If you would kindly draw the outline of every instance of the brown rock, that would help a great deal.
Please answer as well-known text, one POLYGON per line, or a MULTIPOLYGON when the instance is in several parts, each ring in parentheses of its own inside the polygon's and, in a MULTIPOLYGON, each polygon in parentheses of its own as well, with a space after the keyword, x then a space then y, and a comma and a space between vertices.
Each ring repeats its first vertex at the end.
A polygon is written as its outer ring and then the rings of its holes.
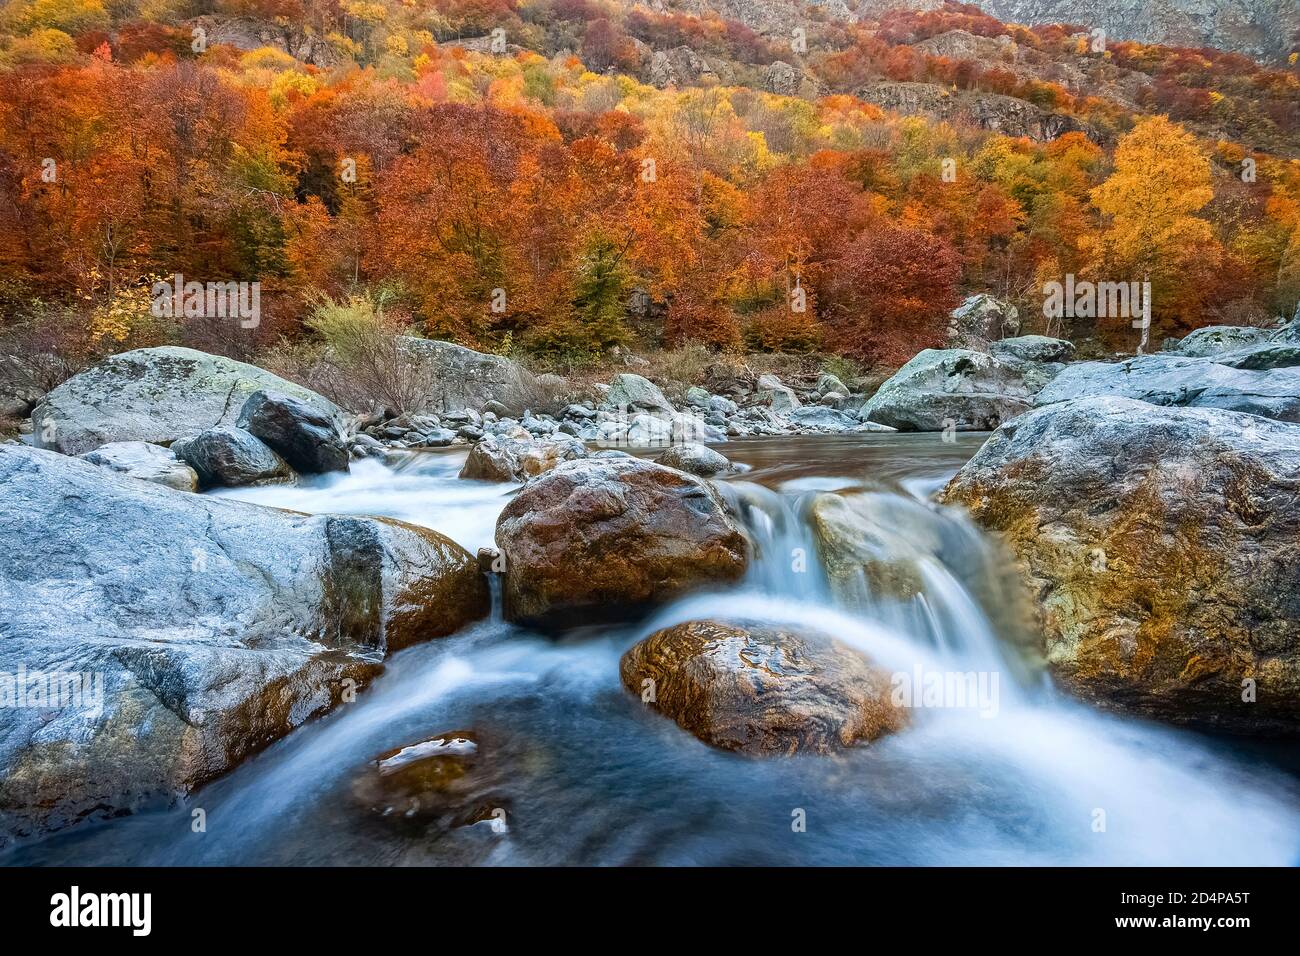
POLYGON ((826 753, 899 730, 906 724, 905 711, 891 703, 889 676, 858 653, 819 633, 797 634, 781 626, 694 621, 658 631, 631 648, 621 660, 620 673, 624 687, 643 699, 652 691, 651 705, 705 742, 722 749, 757 755, 789 755, 799 752, 826 753))
POLYGON ((525 486, 501 513, 495 539, 506 560, 504 606, 507 619, 537 623, 561 624, 619 617, 640 606, 658 604, 698 587, 733 582, 744 574, 748 559, 747 542, 711 485, 696 477, 632 457, 566 462, 525 486))

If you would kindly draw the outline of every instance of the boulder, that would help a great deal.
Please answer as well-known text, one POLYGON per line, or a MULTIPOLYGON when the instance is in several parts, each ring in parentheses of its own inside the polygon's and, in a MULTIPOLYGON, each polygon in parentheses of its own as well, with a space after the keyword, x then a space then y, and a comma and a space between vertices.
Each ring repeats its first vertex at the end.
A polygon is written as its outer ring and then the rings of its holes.
POLYGON ((1208 326, 1193 331, 1179 341, 1175 351, 1179 354, 1194 357, 1210 357, 1237 350, 1249 346, 1266 342, 1272 333, 1270 330, 1248 327, 1224 326, 1208 326))
POLYGON ((673 468, 706 478, 727 472, 732 470, 732 463, 722 454, 701 444, 695 443, 686 443, 672 446, 656 460, 661 465, 673 468))
POLYGON ((977 294, 967 298, 950 313, 947 344, 949 348, 982 350, 995 340, 1020 335, 1020 322, 1017 308, 988 294, 977 294))
POLYGON ((758 403, 769 407, 778 414, 786 414, 800 407, 801 403, 794 391, 784 384, 778 376, 769 373, 758 377, 755 399, 758 403))
POLYGON ((1068 362, 1073 358, 1076 350, 1074 344, 1067 340, 1038 335, 1022 335, 1003 339, 990 343, 990 352, 999 358, 1033 362, 1045 363, 1068 362))
POLYGON ((883 383, 859 411, 859 418, 907 431, 989 430, 1031 407, 1038 384, 1026 371, 1034 367, 1018 362, 1005 361, 987 353, 964 349, 935 350, 926 348, 883 383))
POLYGON ((642 376, 632 373, 621 373, 612 379, 609 392, 605 399, 605 404, 611 407, 664 412, 671 413, 675 411, 658 387, 642 376))
POLYGON ((635 458, 621 457, 566 462, 525 485, 499 515, 495 541, 505 558, 504 611, 509 620, 559 625, 618 617, 642 607, 658 604, 696 588, 732 583, 743 575, 748 562, 748 543, 712 487, 700 478, 635 458))
POLYGON ((543 389, 531 372, 504 356, 481 353, 449 342, 403 337, 401 344, 404 353, 416 363, 427 383, 423 403, 425 409, 440 415, 467 409, 492 410, 499 415, 517 415, 541 400, 543 389))
POLYGON ((470 554, 435 532, 387 519, 307 515, 178 491, 112 474, 84 461, 22 446, 0 446, 0 631, 0 841, 54 829, 83 819, 123 814, 191 791, 333 705, 377 672, 384 654, 444 634, 485 615, 490 607, 486 584, 470 554), (52 700, 47 690, 57 674, 79 679, 81 696, 52 700), (33 694, 48 688, 39 705, 33 694))
POLYGON ((587 451, 582 442, 575 439, 543 440, 489 436, 485 437, 472 448, 459 475, 460 478, 500 482, 522 482, 548 471, 562 462, 586 457, 587 451))
POLYGON ((819 395, 825 395, 833 392, 842 395, 846 395, 851 391, 840 378, 829 372, 824 371, 819 375, 816 385, 816 390, 819 395))
POLYGON ((287 482, 294 481, 294 473, 285 460, 260 439, 242 428, 220 426, 174 442, 171 451, 192 467, 203 487, 235 487, 287 482))
POLYGON ((1118 397, 1136 399, 1156 405, 1214 408, 1245 412, 1282 421, 1300 421, 1300 368, 1287 367, 1263 370, 1234 369, 1211 359, 1196 358, 1161 352, 1116 363, 1082 362, 1069 365, 1037 394, 1035 405, 1042 406, 1084 397, 1118 397))
POLYGON ((193 492, 198 489, 198 476, 195 470, 165 447, 145 442, 117 442, 105 444, 79 457, 90 463, 130 477, 155 483, 181 491, 193 492))
POLYGON ((330 414, 292 396, 272 391, 258 391, 248 398, 242 409, 238 421, 238 426, 255 436, 277 453, 296 471, 308 474, 347 470, 349 461, 348 447, 338 416, 330 414))
POLYGON ((896 731, 906 724, 906 712, 891 701, 890 676, 859 653, 819 633, 797 633, 785 627, 748 623, 727 623, 704 620, 685 623, 657 631, 628 650, 620 662, 620 676, 626 689, 709 745, 756 756, 776 756, 807 752, 825 754, 896 731))
POLYGON ((142 441, 166 445, 183 436, 195 434, 209 427, 235 424, 244 403, 256 390, 268 389, 296 398, 328 416, 339 416, 339 410, 322 396, 254 366, 190 349, 160 346, 118 354, 71 378, 47 394, 32 414, 36 446, 77 456, 109 442, 142 441))
POLYGON ((1128 398, 1105 397, 1062 402, 1032 411, 999 429, 948 485, 944 500, 966 506, 979 524, 1000 534, 1016 554, 1041 607, 1046 656, 1059 684, 1087 700, 1163 719, 1249 733, 1296 733, 1300 722, 1300 428, 1218 409, 1158 407, 1128 398))

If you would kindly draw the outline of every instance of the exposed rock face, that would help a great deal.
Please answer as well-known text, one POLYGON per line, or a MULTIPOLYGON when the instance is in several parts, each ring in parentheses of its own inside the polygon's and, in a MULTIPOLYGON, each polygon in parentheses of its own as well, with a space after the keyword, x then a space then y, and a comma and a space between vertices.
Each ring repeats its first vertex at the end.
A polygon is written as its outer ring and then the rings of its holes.
POLYGON ((1074 344, 1067 340, 1038 335, 1024 335, 995 341, 990 344, 990 352, 999 357, 1022 361, 1046 363, 1066 362, 1072 359, 1076 350, 1074 344))
POLYGON ((952 121, 963 121, 983 129, 1015 137, 1025 136, 1040 142, 1050 141, 1068 132, 1082 131, 1095 139, 1096 133, 1068 114, 1047 112, 1024 100, 998 94, 978 92, 952 92, 941 86, 927 83, 886 81, 875 83, 857 90, 856 96, 881 108, 908 115, 926 115, 952 121))
POLYGON ((138 441, 164 444, 218 425, 234 425, 246 400, 259 389, 277 391, 307 403, 324 415, 339 415, 338 409, 324 397, 253 366, 186 348, 157 347, 118 354, 77 375, 51 391, 33 413, 33 438, 38 446, 77 456, 109 442, 138 441))
POLYGON ((718 59, 703 56, 687 46, 679 46, 667 51, 655 51, 650 58, 648 78, 650 84, 659 88, 688 86, 710 81, 729 82, 733 79, 730 65, 718 59))
POLYGON ((695 588, 729 583, 742 576, 748 561, 748 544, 714 490, 699 478, 638 459, 621 457, 567 462, 527 484, 504 509, 497 523, 496 542, 506 560, 504 607, 507 619, 546 624, 580 623, 627 614, 630 610, 663 602, 695 588))
POLYGON ((693 621, 656 632, 630 649, 621 660, 620 670, 623 686, 700 739, 718 748, 761 756, 791 755, 799 752, 828 753, 899 730, 906 724, 905 712, 891 702, 889 677, 858 653, 817 633, 797 634, 786 628, 765 625, 693 621))
POLYGON ((167 448, 144 442, 121 442, 106 444, 79 457, 93 464, 136 479, 152 482, 181 491, 194 492, 198 487, 198 477, 194 469, 179 459, 167 448))
POLYGON ((1034 396, 1041 383, 1031 372, 1045 375, 1040 368, 1004 361, 986 353, 963 349, 941 350, 926 349, 922 351, 885 382, 861 408, 859 418, 909 431, 990 430, 1031 407, 1034 396))
POLYGON ((472 448, 460 473, 459 478, 501 482, 522 482, 548 471, 562 462, 586 457, 587 450, 581 441, 560 436, 555 440, 542 440, 492 436, 488 434, 472 448))
POLYGON ((174 442, 171 451, 182 459, 196 472, 203 487, 235 487, 292 481, 296 475, 283 458, 257 437, 240 428, 220 426, 174 442))
POLYGON ((723 454, 695 442, 672 446, 657 459, 659 464, 702 477, 710 477, 730 471, 733 465, 723 454))
POLYGON ((1002 427, 956 476, 945 492, 946 500, 965 505, 980 525, 1000 533, 1015 551, 1041 604, 1048 660, 1060 683, 1089 700, 1165 719, 1257 733, 1300 731, 1300 428, 1215 409, 1161 408, 1125 398, 1094 398, 1039 408, 1002 427), (1245 680, 1253 681, 1255 703, 1243 702, 1245 680))
POLYGON ((1300 421, 1300 368, 1285 367, 1262 370, 1235 369, 1210 359, 1186 357, 1164 352, 1116 363, 1084 362, 1069 365, 1038 393, 1035 403, 1040 406, 1078 398, 1110 396, 1136 399, 1157 405, 1215 408, 1238 411, 1289 422, 1300 421))
POLYGON ((0 698, 17 694, 13 674, 84 674, 102 696, 60 706, 0 706, 0 839, 58 828, 88 817, 122 813, 190 791, 329 707, 376 672, 385 653, 450 632, 488 612, 487 586, 470 554, 434 532, 386 519, 305 515, 176 491, 118 476, 79 460, 21 446, 0 446, 0 605, 4 610, 0 663, 0 698))
POLYGON ((297 471, 308 474, 347 470, 350 457, 338 417, 322 411, 292 396, 273 391, 259 391, 251 395, 243 407, 238 420, 239 427, 254 435, 282 457, 297 471))
POLYGON ((188 22, 190 29, 201 28, 206 32, 207 45, 226 44, 246 52, 269 46, 287 53, 302 62, 325 68, 333 66, 339 62, 339 56, 325 39, 293 26, 245 17, 202 16, 188 22))
POLYGON ((543 391, 536 378, 520 365, 502 356, 481 353, 449 342, 410 338, 404 338, 402 344, 408 355, 418 363, 429 381, 426 410, 439 414, 484 408, 490 402, 495 401, 510 414, 519 414, 543 397, 543 391))

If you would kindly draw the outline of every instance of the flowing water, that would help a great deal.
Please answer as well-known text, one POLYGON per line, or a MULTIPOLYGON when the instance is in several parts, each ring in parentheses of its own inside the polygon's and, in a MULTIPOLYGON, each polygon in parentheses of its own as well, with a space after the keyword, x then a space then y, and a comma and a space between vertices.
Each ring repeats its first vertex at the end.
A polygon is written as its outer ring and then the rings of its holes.
MULTIPOLYGON (((1003 559, 961 515, 932 505, 928 499, 978 446, 983 436, 865 435, 733 442, 723 450, 753 469, 725 485, 761 555, 744 581, 727 592, 689 596, 634 627, 594 629, 549 639, 494 619, 392 656, 385 673, 352 703, 304 727, 178 806, 72 831, 17 850, 7 862, 162 864, 1290 864, 1300 858, 1300 791, 1292 774, 1236 743, 1097 712, 1063 698, 1010 647, 998 624, 1002 610, 970 588, 971 573, 1003 559), (892 673, 970 673, 1001 678, 975 706, 919 708, 905 731, 837 756, 756 760, 709 748, 621 688, 618 659, 631 644, 661 626, 702 617, 773 621, 826 632, 864 651, 892 673), (805 512, 812 493, 861 489, 878 495, 902 539, 930 536, 943 541, 948 559, 919 558, 921 593, 904 601, 860 589, 834 591, 818 559, 805 512), (473 738, 484 767, 467 794, 472 824, 379 815, 357 798, 356 785, 378 754, 459 732, 473 738), (193 810, 206 813, 206 832, 193 832, 193 810), (794 571, 790 555, 809 555, 806 567, 794 571)), ((241 490, 234 497, 303 511, 389 515, 436 528, 472 550, 492 541, 494 520, 515 487, 457 480, 463 450, 425 454, 398 471, 364 461, 349 473, 302 486, 241 490)))

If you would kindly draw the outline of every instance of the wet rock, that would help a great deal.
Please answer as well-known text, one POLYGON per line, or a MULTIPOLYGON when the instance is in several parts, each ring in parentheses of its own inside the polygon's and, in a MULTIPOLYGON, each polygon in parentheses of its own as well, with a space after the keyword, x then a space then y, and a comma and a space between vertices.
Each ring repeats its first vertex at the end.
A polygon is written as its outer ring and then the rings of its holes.
POLYGON ((76 456, 110 442, 143 441, 165 445, 213 426, 235 424, 244 403, 257 390, 272 390, 304 402, 325 416, 340 415, 339 410, 324 397, 253 366, 186 348, 162 347, 141 349, 116 355, 77 375, 51 391, 33 412, 34 438, 37 446, 76 456))
POLYGON ((472 448, 458 477, 465 479, 505 482, 522 482, 551 470, 560 463, 585 457, 587 452, 583 443, 575 439, 546 440, 505 438, 486 436, 472 448))
POLYGON ((198 489, 198 477, 194 469, 176 457, 171 450, 147 442, 117 442, 103 445, 79 457, 93 464, 132 478, 155 483, 181 491, 193 492, 198 489))
POLYGON ((988 430, 1028 409, 1032 403, 1038 384, 1025 374, 1031 366, 1017 362, 1008 362, 983 352, 963 349, 938 350, 926 349, 921 352, 884 383, 859 411, 859 418, 907 431, 988 430))
POLYGON ((706 478, 732 471, 733 466, 728 458, 716 451, 696 442, 672 446, 656 460, 659 464, 706 478))
POLYGON ((1109 397, 1062 402, 1035 410, 999 429, 953 480, 945 492, 946 501, 965 505, 979 524, 1000 534, 1014 550, 1040 603, 1047 658, 1059 684, 1088 700, 1154 717, 1248 733, 1296 733, 1300 723, 1300 429, 1248 415, 1214 409, 1158 407, 1135 400, 1109 397))
POLYGON ((551 624, 586 623, 594 618, 623 616, 640 607, 658 604, 696 588, 736 581, 744 572, 748 559, 747 542, 711 486, 697 477, 637 459, 620 457, 567 462, 525 485, 503 510, 496 527, 496 544, 506 556, 504 606, 507 619, 551 624))
POLYGON ((385 519, 308 515, 176 491, 146 482, 126 481, 78 459, 20 446, 0 446, 0 672, 81 674, 103 694, 59 707, 0 707, 0 841, 55 829, 83 819, 122 814, 190 792, 349 695, 376 672, 385 653, 452 631, 488 613, 487 587, 470 554, 435 532, 385 519))
POLYGON ((800 633, 773 625, 695 621, 657 631, 630 649, 621 660, 620 675, 625 688, 705 742, 723 749, 762 757, 808 752, 825 754, 899 730, 906 724, 905 712, 891 702, 889 675, 862 655, 819 633, 800 633))
POLYGON ((1023 335, 1004 339, 990 343, 990 352, 996 356, 1015 360, 1045 363, 1068 362, 1073 358, 1076 349, 1073 343, 1067 340, 1037 335, 1023 335))
POLYGON ((294 472, 280 456, 257 437, 240 428, 221 426, 175 442, 171 450, 195 471, 203 487, 234 487, 287 482, 295 479, 294 472))
POLYGON ((241 411, 238 426, 260 439, 283 458, 296 471, 308 474, 347 470, 349 459, 348 447, 342 432, 338 416, 330 414, 292 396, 272 391, 258 391, 248 398, 241 411))

